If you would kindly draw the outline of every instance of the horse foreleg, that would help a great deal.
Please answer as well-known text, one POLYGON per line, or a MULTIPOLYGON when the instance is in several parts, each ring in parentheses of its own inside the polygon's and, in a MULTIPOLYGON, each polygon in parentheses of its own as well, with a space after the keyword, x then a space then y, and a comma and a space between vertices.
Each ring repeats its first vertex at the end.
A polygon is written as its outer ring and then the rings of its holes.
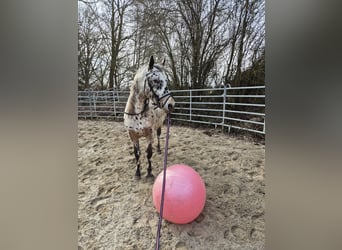
POLYGON ((158 140, 157 149, 158 153, 161 154, 160 143, 161 128, 160 126, 158 129, 157 127, 157 142, 158 140))
POLYGON ((152 173, 152 169, 151 158, 153 153, 152 148, 152 141, 150 141, 147 148, 146 152, 147 152, 148 163, 149 165, 147 171, 148 169, 147 178, 154 178, 153 174, 152 173))
POLYGON ((135 175, 136 177, 136 178, 140 179, 141 175, 140 170, 140 153, 139 142, 135 142, 134 145, 134 151, 136 162, 136 166, 137 166, 135 175))

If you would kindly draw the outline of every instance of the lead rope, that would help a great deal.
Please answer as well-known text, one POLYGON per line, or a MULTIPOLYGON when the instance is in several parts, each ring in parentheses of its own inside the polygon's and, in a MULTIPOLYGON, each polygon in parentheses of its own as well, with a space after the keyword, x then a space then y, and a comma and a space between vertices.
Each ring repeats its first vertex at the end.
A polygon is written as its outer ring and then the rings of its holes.
POLYGON ((163 212, 164 202, 164 198, 166 179, 166 167, 167 163, 168 147, 169 137, 170 119, 170 113, 168 113, 167 118, 167 129, 165 145, 164 160, 163 180, 162 187, 162 191, 160 208, 159 219, 157 230, 157 233, 155 250, 159 250, 160 240, 160 234, 162 223, 163 212))

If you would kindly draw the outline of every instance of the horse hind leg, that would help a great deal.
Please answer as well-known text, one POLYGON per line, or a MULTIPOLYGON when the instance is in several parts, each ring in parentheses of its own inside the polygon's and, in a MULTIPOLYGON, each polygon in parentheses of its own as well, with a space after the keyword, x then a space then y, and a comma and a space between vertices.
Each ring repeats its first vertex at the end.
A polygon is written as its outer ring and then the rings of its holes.
POLYGON ((157 151, 160 155, 161 153, 160 142, 161 128, 160 126, 158 129, 157 127, 157 151))

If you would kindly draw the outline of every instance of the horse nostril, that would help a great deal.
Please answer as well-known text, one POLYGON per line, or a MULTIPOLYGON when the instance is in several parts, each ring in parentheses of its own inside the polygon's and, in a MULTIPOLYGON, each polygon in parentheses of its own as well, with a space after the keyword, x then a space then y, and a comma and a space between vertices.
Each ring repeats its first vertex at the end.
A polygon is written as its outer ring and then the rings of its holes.
POLYGON ((168 104, 168 108, 169 112, 172 112, 173 110, 173 105, 172 104, 168 104))

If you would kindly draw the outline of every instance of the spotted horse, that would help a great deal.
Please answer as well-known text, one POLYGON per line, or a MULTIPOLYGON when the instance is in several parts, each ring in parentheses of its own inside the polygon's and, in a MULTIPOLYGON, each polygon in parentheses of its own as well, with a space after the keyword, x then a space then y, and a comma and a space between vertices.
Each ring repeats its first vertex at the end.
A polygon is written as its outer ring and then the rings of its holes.
POLYGON ((174 110, 175 102, 171 92, 168 87, 168 79, 164 67, 165 61, 161 64, 155 64, 153 56, 151 56, 149 64, 142 67, 138 70, 130 87, 130 93, 126 105, 124 113, 124 125, 128 131, 129 137, 133 144, 135 158, 136 160, 136 171, 135 175, 137 179, 141 179, 140 164, 140 156, 139 139, 143 137, 147 138, 148 144, 146 152, 147 153, 148 165, 147 174, 146 178, 150 179, 154 179, 152 172, 152 166, 151 159, 153 152, 152 146, 154 137, 154 132, 157 131, 158 141, 158 150, 160 153, 160 142, 159 138, 162 124, 165 119, 166 114, 174 110))

